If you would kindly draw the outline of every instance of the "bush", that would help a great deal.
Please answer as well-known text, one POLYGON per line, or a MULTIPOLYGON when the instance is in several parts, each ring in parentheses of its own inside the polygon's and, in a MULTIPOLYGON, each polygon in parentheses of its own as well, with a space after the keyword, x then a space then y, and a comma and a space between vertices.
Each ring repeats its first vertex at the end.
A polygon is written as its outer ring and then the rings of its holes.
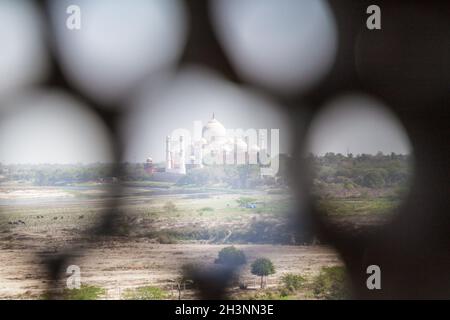
POLYGON ((186 263, 181 266, 181 272, 180 270, 181 277, 184 281, 187 280, 192 280, 193 275, 201 271, 204 267, 203 265, 196 263, 186 263))
POLYGON ((244 299, 253 300, 288 300, 289 298, 289 293, 285 290, 274 290, 266 289, 264 290, 260 290, 245 296, 244 295, 244 299))
POLYGON ((374 170, 371 170, 365 174, 363 178, 362 185, 369 188, 380 188, 384 186, 385 182, 383 175, 380 170, 374 170))
POLYGON ((177 243, 177 240, 171 235, 167 233, 162 233, 160 234, 159 234, 157 239, 160 244, 173 244, 177 243))
POLYGON ((279 292, 280 298, 286 298, 293 293, 293 291, 288 289, 284 287, 280 289, 279 288, 279 292))
POLYGON ((351 190, 355 188, 353 183, 351 182, 346 182, 344 185, 344 189, 349 190, 351 190))
POLYGON ((248 285, 246 283, 242 282, 240 282, 239 285, 239 289, 243 290, 247 290, 248 289, 248 285))
POLYGON ((201 216, 206 212, 213 212, 214 210, 214 208, 210 207, 203 207, 197 210, 199 215, 201 216))
POLYGON ((239 197, 236 201, 240 207, 246 207, 250 204, 256 201, 256 199, 248 197, 239 197))
POLYGON ((220 251, 218 255, 218 259, 215 260, 216 263, 222 264, 226 266, 233 267, 237 267, 245 264, 246 262, 246 257, 243 251, 238 249, 233 246, 229 246, 231 247, 226 247, 220 250, 220 251))
POLYGON ((349 294, 348 281, 345 268, 341 266, 335 266, 331 267, 323 267, 321 270, 319 275, 315 277, 312 284, 314 296, 319 299, 336 300, 349 299, 349 294))
POLYGON ((124 294, 124 298, 130 300, 161 300, 166 298, 167 296, 165 292, 161 289, 157 287, 149 286, 145 286, 143 287, 139 287, 135 289, 130 289, 126 290, 124 294))
POLYGON ((294 292, 302 287, 306 281, 306 279, 302 276, 297 274, 287 273, 282 276, 281 281, 284 287, 287 291, 291 293, 294 292))
POLYGON ((80 285, 82 286, 78 289, 65 289, 63 293, 63 298, 67 300, 96 300, 100 298, 100 296, 104 295, 106 292, 103 288, 91 285, 80 285))

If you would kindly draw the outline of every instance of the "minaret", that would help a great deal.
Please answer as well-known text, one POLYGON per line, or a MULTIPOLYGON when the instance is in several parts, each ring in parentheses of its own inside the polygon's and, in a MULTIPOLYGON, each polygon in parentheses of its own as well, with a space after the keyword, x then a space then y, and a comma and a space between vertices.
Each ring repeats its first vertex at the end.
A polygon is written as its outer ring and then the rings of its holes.
POLYGON ((195 151, 196 163, 198 168, 203 168, 203 138, 202 138, 196 143, 195 147, 195 151))
POLYGON ((247 145, 245 153, 245 164, 247 165, 251 164, 249 162, 250 154, 249 156, 250 146, 249 147, 250 140, 248 136, 247 135, 244 139, 244 141, 246 144, 247 145))
POLYGON ((171 138, 172 137, 168 136, 166 138, 166 171, 168 171, 171 169, 172 169, 171 149, 171 144, 170 142, 171 138))
POLYGON ((185 154, 184 137, 182 136, 180 136, 179 141, 180 145, 179 168, 179 173, 182 174, 186 174, 185 158, 185 154))

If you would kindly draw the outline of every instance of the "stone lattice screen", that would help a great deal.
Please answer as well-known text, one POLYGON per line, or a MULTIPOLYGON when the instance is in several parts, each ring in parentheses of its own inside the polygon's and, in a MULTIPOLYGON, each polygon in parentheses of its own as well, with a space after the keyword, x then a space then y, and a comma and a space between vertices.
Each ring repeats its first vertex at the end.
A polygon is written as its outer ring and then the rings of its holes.
MULTIPOLYGON (((333 246, 338 251, 347 267, 354 289, 354 298, 450 298, 450 218, 448 210, 448 174, 450 83, 450 3, 446 1, 376 1, 382 9, 382 30, 372 31, 366 29, 367 9, 372 1, 327 1, 335 18, 338 37, 336 56, 330 70, 312 86, 304 90, 290 90, 285 92, 245 80, 238 68, 232 63, 215 33, 210 12, 210 0, 184 0, 188 16, 187 40, 180 59, 176 63, 177 69, 189 64, 197 64, 214 70, 236 85, 247 85, 262 91, 285 108, 293 124, 295 141, 293 176, 297 182, 294 189, 299 198, 304 199, 307 209, 298 213, 306 234, 316 235, 333 246), (364 233, 353 234, 334 228, 316 209, 310 195, 310 183, 301 177, 308 176, 301 156, 305 147, 308 126, 327 101, 346 92, 364 93, 384 101, 403 124, 411 141, 414 154, 414 174, 410 194, 398 209, 393 219, 386 225, 368 230, 364 233), (383 269, 383 290, 368 291, 366 287, 366 265, 377 264, 383 269), (296 122, 300 117, 305 125, 296 128, 296 122)), ((78 98, 102 119, 108 130, 115 163, 119 164, 123 160, 124 147, 119 130, 119 120, 127 115, 127 109, 112 105, 121 102, 103 103, 73 86, 63 71, 62 64, 54 50, 55 32, 50 23, 50 14, 46 1, 35 1, 45 17, 46 44, 50 57, 50 74, 38 87, 44 89, 61 89, 78 98)), ((111 197, 110 210, 105 211, 91 232, 100 235, 113 234, 119 214, 117 197, 111 197)), ((45 262, 52 279, 49 288, 65 275, 65 267, 72 252, 83 253, 79 247, 67 247, 63 253, 45 262)), ((225 293, 219 289, 213 290, 209 287, 201 293, 204 298, 223 298, 225 293)), ((111 194, 121 194, 120 184, 110 190, 111 194)), ((118 164, 114 170, 122 170, 118 164)))

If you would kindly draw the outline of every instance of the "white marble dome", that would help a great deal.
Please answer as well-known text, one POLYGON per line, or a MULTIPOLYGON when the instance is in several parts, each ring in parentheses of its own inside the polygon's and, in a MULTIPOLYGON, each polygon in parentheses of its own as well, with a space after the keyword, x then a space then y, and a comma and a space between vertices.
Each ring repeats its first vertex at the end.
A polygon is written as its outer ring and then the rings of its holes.
POLYGON ((226 130, 224 126, 217 120, 215 118, 214 113, 213 116, 202 129, 202 135, 207 141, 216 140, 225 140, 226 138, 226 130))

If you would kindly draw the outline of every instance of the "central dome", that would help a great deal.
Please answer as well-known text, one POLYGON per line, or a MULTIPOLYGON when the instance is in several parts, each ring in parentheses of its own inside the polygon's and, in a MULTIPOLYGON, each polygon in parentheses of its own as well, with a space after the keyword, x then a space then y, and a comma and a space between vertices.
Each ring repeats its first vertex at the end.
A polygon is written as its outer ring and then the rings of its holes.
POLYGON ((202 136, 208 141, 220 139, 224 139, 226 136, 226 130, 224 126, 217 120, 215 118, 214 113, 213 116, 202 129, 202 136))

